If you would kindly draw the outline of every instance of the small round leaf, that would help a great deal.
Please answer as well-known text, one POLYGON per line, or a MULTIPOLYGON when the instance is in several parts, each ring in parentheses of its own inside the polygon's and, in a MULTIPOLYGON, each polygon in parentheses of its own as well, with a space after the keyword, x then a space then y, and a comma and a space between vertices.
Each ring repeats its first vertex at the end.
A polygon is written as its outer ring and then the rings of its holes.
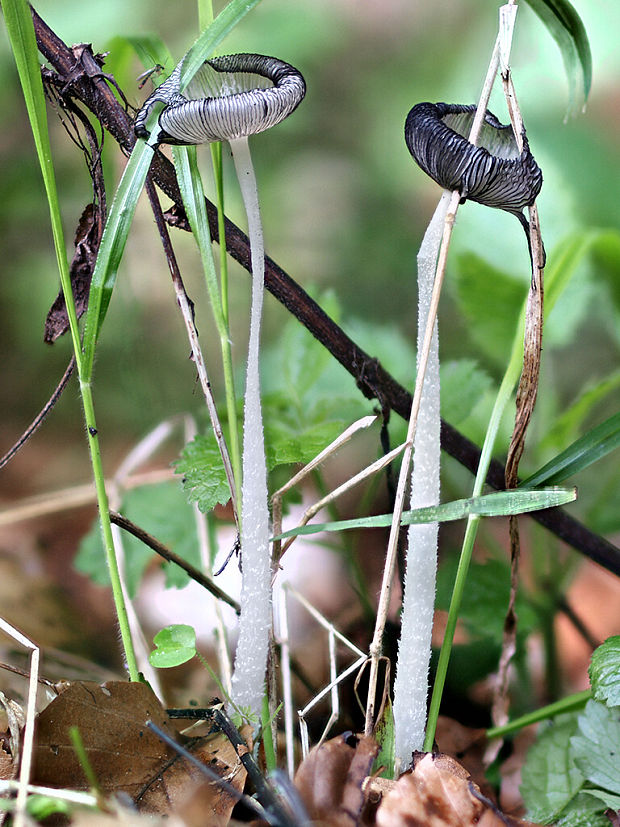
POLYGON ((150 653, 149 658, 151 665, 157 668, 168 668, 180 665, 190 660, 196 653, 196 637, 194 628, 188 625, 178 624, 163 628, 153 639, 156 649, 150 653))

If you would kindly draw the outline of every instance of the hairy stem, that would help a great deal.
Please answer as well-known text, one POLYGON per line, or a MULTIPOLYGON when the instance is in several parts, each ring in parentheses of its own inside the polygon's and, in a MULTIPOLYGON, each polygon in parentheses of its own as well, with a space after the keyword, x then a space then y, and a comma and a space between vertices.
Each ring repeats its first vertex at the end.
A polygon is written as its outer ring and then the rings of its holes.
POLYGON ((267 476, 260 395, 259 362, 260 332, 264 287, 264 245, 256 181, 246 137, 231 141, 233 157, 247 215, 251 250, 252 276, 252 290, 244 416, 241 540, 243 575, 241 606, 240 631, 232 683, 232 698, 239 707, 249 707, 257 716, 261 714, 271 626, 271 568, 270 563, 267 476))

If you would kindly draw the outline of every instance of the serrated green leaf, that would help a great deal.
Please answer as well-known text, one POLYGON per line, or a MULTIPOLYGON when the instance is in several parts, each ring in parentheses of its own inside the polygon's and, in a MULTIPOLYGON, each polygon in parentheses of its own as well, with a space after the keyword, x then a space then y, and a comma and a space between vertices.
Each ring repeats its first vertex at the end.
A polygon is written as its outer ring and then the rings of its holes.
POLYGON ((224 505, 230 500, 230 489, 216 440, 212 432, 205 435, 198 435, 189 443, 184 448, 180 458, 174 464, 176 473, 183 475, 183 488, 191 502, 196 502, 203 513, 209 513, 217 504, 224 505))
POLYGON ((612 451, 620 445, 620 412, 594 428, 546 464, 540 469, 520 484, 519 489, 524 490, 547 484, 554 484, 562 482, 592 464, 612 451))
MULTIPOLYGON (((421 508, 403 512, 400 525, 422 524, 433 522, 445 522, 463 519, 471 514, 492 517, 531 512, 568 503, 576 499, 575 489, 548 488, 537 491, 505 491, 472 498, 463 499, 440 505, 421 508), (523 496, 531 493, 531 498, 523 496)), ((392 524, 392 514, 318 524, 314 524, 292 529, 273 539, 282 539, 292 536, 308 535, 324 531, 339 531, 352 529, 386 527, 392 524)))
POLYGON ((597 786, 620 796, 620 709, 616 707, 611 709, 597 701, 593 700, 588 702, 585 709, 578 718, 578 729, 576 734, 572 736, 570 743, 575 762, 586 780, 597 786))
POLYGON ((482 370, 474 360, 464 359, 440 364, 441 405, 442 417, 456 427, 471 414, 476 405, 491 388, 491 378, 486 372, 482 370))
POLYGON ((468 327, 471 337, 485 355, 497 366, 504 366, 511 351, 513 335, 527 291, 527 283, 507 273, 499 270, 474 253, 465 253, 457 257, 455 269, 456 281, 456 296, 460 310, 469 323, 468 327))
POLYGON ((192 659, 196 653, 196 636, 193 627, 183 624, 167 626, 158 632, 153 639, 156 647, 149 655, 149 661, 154 668, 168 668, 178 666, 192 659))
POLYGON ((563 811, 559 818, 555 823, 555 827, 609 827, 610 823, 604 812, 605 808, 597 798, 592 796, 589 791, 580 791, 577 795, 563 811))
POLYGON ((592 58, 586 30, 577 12, 568 0, 526 0, 530 6, 544 23, 560 48, 569 84, 569 109, 573 110, 581 107, 587 99, 591 87, 592 75, 592 58))
POLYGON ((620 811, 620 795, 616 795, 600 789, 588 788, 587 793, 591 796, 602 802, 606 808, 609 808, 615 811, 620 811))
MULTIPOLYGON (((510 568, 507 560, 489 559, 483 563, 473 562, 470 566, 467 579, 467 587, 464 592, 459 613, 459 619, 464 625, 470 637, 476 640, 485 639, 489 646, 498 647, 502 642, 504 618, 508 606, 510 591, 510 568)), ((436 604, 438 609, 449 610, 458 559, 451 557, 439 567, 437 578, 436 604)), ((529 604, 525 593, 520 588, 517 598, 516 612, 519 618, 519 633, 526 636, 537 624, 537 618, 529 604)))
POLYGON ((270 416, 269 407, 265 405, 265 445, 267 464, 269 471, 280 465, 300 463, 304 464, 310 461, 337 437, 349 423, 339 419, 309 425, 305 427, 295 427, 290 425, 285 421, 270 416))
POLYGON ((550 823, 556 819, 578 792, 584 783, 584 777, 574 761, 569 749, 571 738, 577 730, 577 714, 556 719, 541 732, 533 745, 528 751, 522 771, 522 780, 520 791, 527 809, 529 819, 537 822, 550 823))
POLYGON ((589 670, 589 677, 595 699, 611 707, 620 706, 620 634, 609 638, 593 652, 589 670))
MULTIPOLYGON (((127 517, 150 533, 197 568, 202 564, 199 558, 194 516, 177 482, 171 482, 135 489, 126 493, 121 510, 127 517)), ((99 525, 97 521, 82 542, 74 562, 75 567, 101 585, 109 585, 109 577, 102 546, 99 525)), ((154 556, 154 552, 132 535, 123 533, 123 542, 125 553, 125 579, 130 597, 135 595, 145 569, 154 556)), ((167 587, 181 587, 187 584, 189 576, 176 565, 161 562, 166 574, 167 587)))

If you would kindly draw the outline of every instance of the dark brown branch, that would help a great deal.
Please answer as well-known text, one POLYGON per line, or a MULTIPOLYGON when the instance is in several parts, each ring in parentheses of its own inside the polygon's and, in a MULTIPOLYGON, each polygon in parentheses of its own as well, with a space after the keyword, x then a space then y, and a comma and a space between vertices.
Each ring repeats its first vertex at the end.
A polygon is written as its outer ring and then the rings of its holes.
MULTIPOLYGON (((374 359, 357 346, 299 285, 271 259, 265 256, 265 286, 329 351, 355 379, 360 390, 369 399, 377 399, 383 411, 391 410, 408 420, 411 404, 411 394, 404 388, 374 359)), ((126 153, 135 143, 131 119, 109 86, 100 64, 88 49, 77 47, 73 50, 66 46, 33 10, 33 18, 39 49, 55 70, 65 78, 67 86, 97 117, 126 153)), ((561 509, 553 508, 529 515, 565 542, 613 573, 620 576, 620 549, 588 529, 561 509)), ((476 474, 481 450, 450 424, 442 421, 441 444, 443 449, 471 472, 476 474)), ((181 200, 173 166, 161 153, 156 153, 151 170, 155 183, 174 201, 179 225, 183 224, 181 200)), ((234 224, 226 218, 226 249, 246 270, 250 270, 250 251, 248 237, 234 224)), ((488 484, 497 489, 504 489, 504 467, 497 461, 492 461, 487 477, 488 484)), ((212 238, 218 242, 217 212, 213 203, 206 201, 212 238)))
POLYGON ((240 609, 239 604, 204 574, 140 527, 119 513, 110 510, 110 521, 131 534, 169 562, 173 563, 185 571, 189 577, 204 587, 215 597, 230 605, 238 615, 240 609))

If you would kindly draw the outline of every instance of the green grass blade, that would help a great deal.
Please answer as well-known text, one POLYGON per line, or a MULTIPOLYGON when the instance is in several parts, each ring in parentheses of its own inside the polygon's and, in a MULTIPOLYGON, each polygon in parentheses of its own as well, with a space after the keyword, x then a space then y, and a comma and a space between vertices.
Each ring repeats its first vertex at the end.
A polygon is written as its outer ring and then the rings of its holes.
MULTIPOLYGON (((96 344, 109 304, 139 196, 141 192, 153 158, 153 146, 140 139, 135 145, 112 203, 104 231, 92 279, 85 325, 83 343, 85 376, 88 381, 91 377, 96 344)), ((156 140, 158 130, 153 128, 150 141, 156 140)), ((151 116, 151 122, 156 116, 155 110, 151 116)))
POLYGON ((213 257, 205 199, 201 176, 199 172, 195 147, 173 147, 173 155, 177 177, 187 217, 200 253, 215 322, 220 337, 229 336, 223 313, 220 290, 213 257))
MULTIPOLYGON (((437 506, 426 507, 404 512, 400 524, 405 525, 461 520, 471 515, 489 517, 506 516, 534 511, 566 504, 576 499, 575 489, 549 488, 535 491, 504 491, 481 496, 458 500, 437 506)), ((323 531, 340 531, 350 529, 385 527, 391 525, 392 514, 310 525, 292 529, 272 539, 279 540, 294 536, 314 534, 323 531)))
POLYGON ((184 89, 205 60, 211 55, 222 40, 240 21, 243 17, 257 5, 260 0, 231 0, 215 19, 202 33, 184 57, 180 88, 184 89))
POLYGON ((82 365, 78 322, 73 301, 68 262, 49 137, 46 108, 36 41, 30 8, 26 0, 5 0, 2 7, 7 31, 13 52, 21 84, 45 187, 48 203, 55 250, 60 278, 66 301, 69 323, 78 370, 81 376, 82 365))
POLYGON ((576 10, 568 0, 527 0, 529 5, 543 22, 560 48, 569 84, 569 110, 574 110, 580 107, 587 99, 590 91, 592 79, 592 57, 588 37, 583 23, 576 10))
POLYGON ((608 454, 620 445, 620 413, 617 413, 574 442, 566 449, 551 460, 530 477, 520 484, 519 490, 530 489, 545 484, 556 484, 574 475, 608 454))

